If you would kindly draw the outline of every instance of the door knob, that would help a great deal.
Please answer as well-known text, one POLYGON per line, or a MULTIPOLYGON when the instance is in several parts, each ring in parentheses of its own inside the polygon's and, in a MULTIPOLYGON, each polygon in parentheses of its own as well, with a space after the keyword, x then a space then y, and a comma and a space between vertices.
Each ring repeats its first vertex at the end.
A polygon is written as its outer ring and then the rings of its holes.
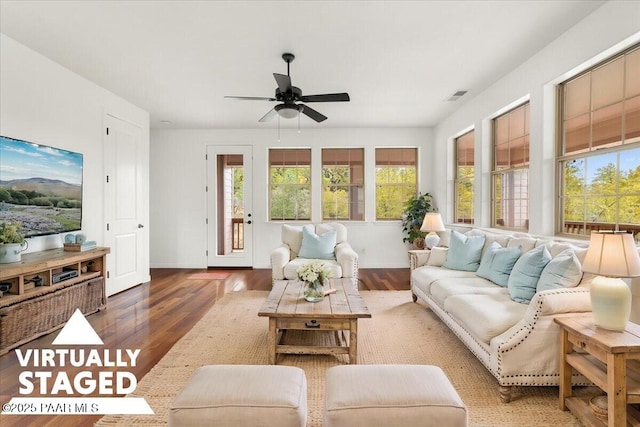
POLYGON ((143 226, 145 225, 140 224, 139 223, 137 227, 140 229, 145 227, 143 226))

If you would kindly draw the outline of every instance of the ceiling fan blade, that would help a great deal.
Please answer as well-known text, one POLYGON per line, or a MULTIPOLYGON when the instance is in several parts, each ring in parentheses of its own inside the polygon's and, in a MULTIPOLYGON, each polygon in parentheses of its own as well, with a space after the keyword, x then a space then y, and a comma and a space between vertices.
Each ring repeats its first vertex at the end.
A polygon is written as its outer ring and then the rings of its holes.
POLYGON ((300 101, 305 102, 346 102, 350 101, 349 93, 335 93, 333 94, 306 95, 300 97, 300 101))
POLYGON ((233 96, 225 96, 223 97, 228 99, 245 100, 257 100, 272 101, 276 101, 276 99, 275 98, 267 97, 253 97, 233 96))
POLYGON ((265 122, 271 120, 277 113, 277 112, 274 107, 261 118, 260 117, 259 122, 265 122))
POLYGON ((291 92, 292 90, 292 86, 290 77, 287 75, 280 74, 276 73, 272 73, 278 85, 280 92, 284 93, 291 92))
POLYGON ((327 119, 327 117, 315 110, 305 105, 301 112, 317 122, 321 122, 327 119))

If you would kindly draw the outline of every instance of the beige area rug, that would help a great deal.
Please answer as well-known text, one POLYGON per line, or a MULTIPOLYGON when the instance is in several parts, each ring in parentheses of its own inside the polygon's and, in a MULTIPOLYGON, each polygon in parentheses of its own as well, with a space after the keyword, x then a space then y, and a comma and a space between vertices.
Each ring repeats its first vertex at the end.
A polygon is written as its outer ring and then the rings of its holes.
MULTIPOLYGON (((558 389, 554 387, 526 387, 517 389, 516 400, 508 404, 500 403, 496 380, 439 319, 427 307, 411 302, 410 291, 362 291, 373 318, 359 320, 358 362, 362 364, 427 364, 440 366, 448 376, 468 408, 471 426, 578 426, 582 425, 569 413, 558 410, 558 389)), ((134 395, 144 397, 155 412, 155 416, 105 416, 96 424, 101 426, 166 425, 168 405, 188 380, 197 367, 209 364, 267 364, 267 318, 258 317, 257 313, 267 293, 262 291, 244 291, 225 295, 165 356, 139 383, 134 395)), ((325 372, 328 368, 346 362, 345 356, 311 355, 280 355, 279 364, 304 368, 308 382, 308 427, 322 426, 325 372)))

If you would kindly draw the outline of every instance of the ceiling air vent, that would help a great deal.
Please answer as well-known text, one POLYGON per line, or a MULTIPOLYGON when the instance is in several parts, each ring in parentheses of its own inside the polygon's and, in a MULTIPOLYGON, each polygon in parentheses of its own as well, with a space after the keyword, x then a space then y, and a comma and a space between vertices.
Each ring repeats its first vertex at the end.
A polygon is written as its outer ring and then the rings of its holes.
POLYGON ((456 101, 466 94, 469 91, 465 90, 457 90, 446 100, 449 101, 456 101))

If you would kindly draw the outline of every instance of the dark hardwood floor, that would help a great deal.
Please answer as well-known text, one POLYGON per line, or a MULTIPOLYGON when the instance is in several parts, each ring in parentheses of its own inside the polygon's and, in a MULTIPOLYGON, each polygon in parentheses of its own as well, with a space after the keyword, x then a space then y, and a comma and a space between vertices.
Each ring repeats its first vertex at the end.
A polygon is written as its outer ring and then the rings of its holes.
MULTIPOLYGON (((228 292, 251 290, 269 290, 271 286, 271 269, 254 269, 206 270, 230 273, 224 280, 200 280, 188 279, 192 274, 206 271, 187 269, 151 269, 151 282, 140 285, 109 298, 106 310, 86 317, 104 343, 104 348, 114 352, 118 349, 141 349, 135 368, 126 368, 140 380, 166 353, 214 304, 228 292)), ((405 290, 410 288, 409 279, 410 273, 408 269, 360 269, 359 289, 364 290, 405 290)), ((91 426, 102 416, 75 416, 71 415, 43 416, 0 415, 1 427, 16 426, 91 426)), ((4 404, 14 397, 22 397, 19 393, 20 384, 18 378, 24 370, 18 362, 17 353, 13 350, 0 357, 0 403, 4 404)), ((52 348, 51 343, 57 335, 57 331, 18 347, 24 350, 31 348, 35 349, 52 348)), ((106 368, 68 368, 54 368, 53 372, 63 371, 72 379, 77 372, 89 370, 96 373, 106 368)), ((37 391, 27 396, 38 396, 38 386, 35 382, 37 391)))

